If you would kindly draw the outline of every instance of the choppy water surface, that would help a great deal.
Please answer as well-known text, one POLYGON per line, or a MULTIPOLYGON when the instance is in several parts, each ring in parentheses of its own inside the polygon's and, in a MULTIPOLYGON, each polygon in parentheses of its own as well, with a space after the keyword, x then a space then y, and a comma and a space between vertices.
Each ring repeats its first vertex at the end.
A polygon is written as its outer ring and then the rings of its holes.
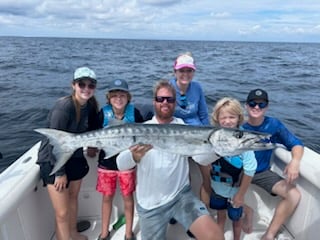
POLYGON ((57 98, 71 93, 71 80, 74 69, 80 66, 87 65, 94 69, 98 78, 97 96, 100 104, 104 105, 105 93, 109 81, 115 78, 122 78, 128 80, 135 102, 151 102, 152 88, 154 82, 161 78, 170 78, 172 73, 172 66, 176 56, 180 53, 191 50, 195 58, 197 65, 196 79, 201 82, 205 92, 210 113, 215 102, 222 97, 227 96, 235 97, 244 103, 247 93, 253 88, 260 87, 268 91, 271 100, 268 114, 279 118, 298 136, 302 139, 306 146, 320 152, 319 135, 320 109, 319 105, 320 73, 320 44, 304 43, 271 43, 237 42, 181 41, 120 40, 98 39, 29 38, 28 38, 2 37, 0 41, 0 92, 1 100, 0 117, 1 121, 0 138, 1 143, 0 148, 3 157, 0 161, 0 172, 41 138, 34 132, 33 128, 44 127, 48 112, 57 98))

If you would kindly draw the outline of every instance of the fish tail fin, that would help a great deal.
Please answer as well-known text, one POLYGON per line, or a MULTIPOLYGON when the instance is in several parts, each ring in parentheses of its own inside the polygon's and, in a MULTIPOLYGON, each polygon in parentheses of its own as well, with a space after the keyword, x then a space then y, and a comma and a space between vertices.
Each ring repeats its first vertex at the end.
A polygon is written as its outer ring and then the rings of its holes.
POLYGON ((49 139, 49 143, 53 146, 53 150, 52 151, 54 155, 56 158, 56 162, 50 174, 51 175, 58 171, 70 158, 75 151, 78 147, 72 147, 71 141, 70 141, 74 134, 59 130, 47 128, 37 128, 39 129, 35 129, 35 131, 45 136, 49 139))

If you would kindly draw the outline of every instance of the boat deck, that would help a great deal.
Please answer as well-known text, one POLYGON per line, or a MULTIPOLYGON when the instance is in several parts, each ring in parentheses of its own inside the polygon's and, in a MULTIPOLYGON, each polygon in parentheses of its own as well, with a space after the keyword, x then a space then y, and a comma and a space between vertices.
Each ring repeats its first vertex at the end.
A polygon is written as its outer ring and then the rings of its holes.
MULTIPOLYGON (((253 224, 253 233, 249 234, 242 233, 241 239, 246 240, 259 240, 267 227, 267 223, 261 219, 257 221, 258 219, 254 215, 253 224)), ((173 225, 168 224, 166 240, 191 240, 194 238, 189 237, 185 232, 182 226, 178 223, 173 225)), ((96 240, 100 234, 101 224, 101 219, 90 219, 90 226, 87 230, 81 233, 87 236, 89 240, 96 240)), ((111 239, 118 240, 123 240, 125 233, 125 225, 117 230, 111 230, 111 239)), ((134 220, 134 225, 133 230, 137 238, 137 240, 141 239, 139 226, 138 221, 138 217, 136 213, 134 220)), ((232 240, 233 238, 232 231, 230 230, 232 227, 230 222, 228 219, 226 226, 225 236, 225 240, 232 240)), ((284 229, 282 229, 282 232, 277 236, 276 240, 293 240, 289 233, 284 229)), ((216 214, 213 210, 211 214, 216 214)), ((52 240, 56 240, 54 237, 52 240)))
MULTIPOLYGON (((42 183, 39 179, 39 167, 35 164, 39 143, 32 148, 0 175, 0 184, 1 188, 0 201, 1 205, 0 212, 0 240, 7 240, 21 239, 26 240, 56 240, 54 232, 54 212, 46 188, 42 187, 42 183)), ((300 203, 296 211, 286 223, 276 238, 278 240, 311 240, 318 239, 320 209, 319 205, 320 191, 319 179, 320 165, 314 164, 320 162, 320 155, 306 148, 305 157, 301 166, 301 176, 296 183, 302 195, 300 203)), ((102 196, 96 190, 96 160, 90 159, 90 171, 84 179, 79 196, 79 207, 78 212, 79 220, 90 221, 90 227, 83 232, 91 240, 97 240, 101 227, 101 210, 102 196)), ((257 240, 261 238, 271 220, 274 210, 280 199, 271 195, 254 185, 250 185, 244 201, 253 209, 253 232, 249 234, 242 233, 241 240, 257 240)), ((191 239, 179 223, 172 225, 168 224, 166 240, 186 240, 191 239)), ((190 179, 193 192, 199 194, 202 179, 198 168, 193 161, 190 161, 190 179)), ((123 213, 123 203, 121 193, 117 190, 113 203, 111 222, 111 227, 123 213)), ((290 153, 280 147, 275 150, 275 155, 280 159, 273 165, 273 169, 280 174, 284 170, 284 165, 290 158, 290 153)), ((135 213, 133 230, 138 240, 142 240, 139 225, 139 218, 137 212, 135 213)), ((232 223, 228 218, 225 228, 225 240, 233 240, 232 223)), ((123 226, 111 234, 113 240, 124 240, 125 227, 123 226)), ((211 209, 211 215, 215 218, 216 212, 211 209)))
MULTIPOLYGON (((253 190, 246 194, 246 203, 253 203, 250 205, 253 210, 253 221, 252 219, 253 227, 252 226, 253 232, 249 234, 242 233, 241 240, 257 240, 261 238, 267 227, 272 217, 273 208, 269 209, 266 205, 262 204, 263 201, 256 200, 261 198, 270 199, 270 201, 275 201, 275 198, 266 193, 260 196, 256 193, 257 189, 252 185, 249 187, 253 190)), ((90 224, 90 228, 82 233, 87 236, 89 240, 96 240, 100 233, 101 228, 100 209, 101 199, 97 201, 99 211, 95 217, 89 217, 90 224)), ((188 236, 180 223, 173 224, 175 225, 168 224, 166 240, 189 240, 193 239, 188 236)), ((189 161, 191 170, 190 173, 191 185, 194 193, 200 193, 201 179, 199 169, 193 161, 189 161)), ((113 209, 114 218, 110 221, 114 221, 111 225, 116 221, 119 214, 123 213, 123 209, 121 209, 122 198, 118 190, 113 201, 117 206, 117 207, 113 209)), ((233 240, 232 222, 227 218, 225 229, 225 240, 233 240)), ((117 240, 123 240, 125 233, 125 226, 123 226, 116 231, 112 230, 111 233, 112 239, 117 240)), ((135 210, 133 231, 138 239, 136 240, 141 240, 140 230, 138 221, 139 217, 135 210)), ((282 229, 281 233, 277 235, 277 240, 292 240, 294 239, 286 229, 282 229)), ((86 179, 96 178, 94 168, 93 166, 90 172, 86 179)), ((216 211, 211 209, 209 210, 211 214, 216 220, 216 211)), ((83 184, 84 189, 87 182, 83 184)), ((79 219, 87 220, 82 217, 79 219)), ((95 190, 94 188, 94 194, 97 194, 95 190)), ((80 204, 82 199, 80 195, 80 204)), ((85 214, 81 215, 85 216, 85 214)))

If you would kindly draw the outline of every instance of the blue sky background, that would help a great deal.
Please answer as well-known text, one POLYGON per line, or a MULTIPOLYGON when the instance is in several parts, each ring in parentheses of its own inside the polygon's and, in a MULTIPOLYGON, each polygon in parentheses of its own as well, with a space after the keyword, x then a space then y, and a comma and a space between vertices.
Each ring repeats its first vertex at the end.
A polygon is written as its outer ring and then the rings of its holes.
POLYGON ((146 39, 195 40, 240 41, 268 41, 291 42, 320 42, 320 0, 289 0, 285 1, 273 0, 226 0, 222 1, 214 0, 88 0, 0 0, 0 36, 38 36, 61 37, 114 38, 146 39))

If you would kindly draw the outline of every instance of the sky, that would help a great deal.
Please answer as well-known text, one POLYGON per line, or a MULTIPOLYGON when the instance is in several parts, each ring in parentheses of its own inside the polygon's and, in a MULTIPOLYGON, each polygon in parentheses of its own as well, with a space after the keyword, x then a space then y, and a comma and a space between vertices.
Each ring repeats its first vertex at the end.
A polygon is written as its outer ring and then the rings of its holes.
POLYGON ((52 37, 99 38, 151 39, 166 40, 199 40, 222 41, 256 41, 279 42, 320 42, 320 0, 210 0, 82 0, 0 0, 0 36, 52 37))

